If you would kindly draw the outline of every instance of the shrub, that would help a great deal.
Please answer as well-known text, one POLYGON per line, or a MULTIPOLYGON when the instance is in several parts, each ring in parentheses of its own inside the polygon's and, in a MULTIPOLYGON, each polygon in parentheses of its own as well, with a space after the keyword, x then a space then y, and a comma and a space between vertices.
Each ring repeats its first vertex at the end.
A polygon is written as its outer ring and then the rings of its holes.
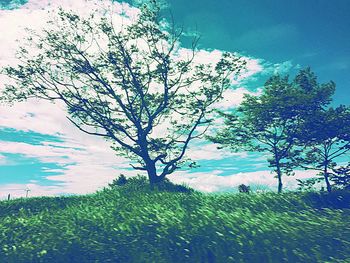
POLYGON ((156 189, 160 191, 176 192, 185 193, 191 193, 195 191, 191 188, 183 184, 181 185, 172 183, 168 178, 165 178, 163 181, 155 185, 156 189))
POLYGON ((127 179, 124 174, 120 174, 119 177, 113 180, 112 183, 109 184, 109 187, 114 188, 112 187, 118 186, 122 186, 126 184, 127 183, 127 179))
POLYGON ((157 191, 172 192, 187 193, 191 193, 195 191, 193 189, 185 185, 181 185, 172 183, 167 177, 162 181, 154 185, 150 185, 147 177, 140 175, 128 178, 128 179, 122 174, 109 185, 111 188, 115 188, 117 186, 121 186, 124 191, 157 191))
POLYGON ((250 190, 250 186, 246 186, 245 184, 242 184, 238 186, 238 189, 240 193, 250 193, 251 189, 250 190))

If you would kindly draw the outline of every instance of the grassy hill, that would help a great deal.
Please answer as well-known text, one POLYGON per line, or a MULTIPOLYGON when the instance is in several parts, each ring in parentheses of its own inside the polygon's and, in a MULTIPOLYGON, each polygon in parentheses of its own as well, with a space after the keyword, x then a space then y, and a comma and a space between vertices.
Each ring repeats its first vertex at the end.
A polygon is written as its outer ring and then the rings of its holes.
POLYGON ((91 195, 66 197, 50 197, 21 199, 0 202, 0 262, 144 262, 333 262, 350 262, 350 192, 335 192, 330 195, 325 193, 286 193, 279 195, 274 193, 254 194, 205 194, 193 191, 183 193, 162 191, 139 187, 124 186, 104 190, 91 195))

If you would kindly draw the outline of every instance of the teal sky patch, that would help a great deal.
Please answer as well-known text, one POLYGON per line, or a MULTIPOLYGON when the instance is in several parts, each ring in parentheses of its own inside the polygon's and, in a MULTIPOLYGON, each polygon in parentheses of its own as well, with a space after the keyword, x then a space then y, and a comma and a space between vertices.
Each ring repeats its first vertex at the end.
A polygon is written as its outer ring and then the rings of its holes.
MULTIPOLYGON (((68 157, 62 156, 59 158, 63 159, 67 159, 67 164, 64 165, 52 162, 43 162, 38 158, 30 157, 25 154, 0 152, 2 157, 0 168, 0 185, 5 184, 27 184, 35 181, 37 184, 46 186, 51 185, 57 185, 61 183, 58 181, 53 181, 46 178, 48 176, 64 174, 65 166, 69 164, 71 165, 74 163, 69 163, 68 157)), ((67 148, 54 143, 63 143, 64 141, 60 136, 48 135, 30 131, 23 131, 10 128, 0 128, 0 142, 15 143, 22 143, 34 146, 42 146, 44 142, 48 146, 55 148, 67 148)), ((77 150, 81 150, 78 148, 71 148, 77 150)))
POLYGON ((267 166, 267 162, 263 160, 264 161, 256 161, 252 158, 242 158, 238 156, 233 157, 225 158, 218 160, 204 160, 198 161, 199 167, 195 169, 189 170, 190 173, 207 173, 211 171, 217 170, 221 170, 218 176, 229 176, 238 173, 255 172, 260 170, 264 170, 268 169, 267 166))
POLYGON ((62 174, 62 173, 65 168, 57 164, 53 163, 42 163, 39 159, 35 158, 27 157, 21 154, 15 154, 1 153, 5 158, 5 164, 0 165, 0 185, 5 184, 26 184, 35 182, 37 184, 45 186, 54 185, 58 185, 61 183, 58 181, 54 181, 46 179, 47 176, 50 176, 62 174), (62 172, 56 171, 61 170, 62 172))
POLYGON ((65 141, 61 138, 62 137, 57 136, 42 134, 36 132, 30 131, 29 132, 18 130, 11 128, 1 128, 0 126, 0 141, 16 142, 20 142, 27 143, 33 145, 42 145, 43 142, 52 142, 61 143, 65 141))
POLYGON ((26 4, 29 1, 27 0, 0 0, 0 9, 6 10, 10 10, 15 9, 21 6, 22 5, 26 4))

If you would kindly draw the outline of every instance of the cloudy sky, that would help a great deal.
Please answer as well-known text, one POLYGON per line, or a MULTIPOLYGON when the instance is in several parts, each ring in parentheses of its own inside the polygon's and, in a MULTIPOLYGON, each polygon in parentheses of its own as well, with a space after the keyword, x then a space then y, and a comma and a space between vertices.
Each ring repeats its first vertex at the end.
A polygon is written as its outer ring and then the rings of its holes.
MULTIPOLYGON (((177 24, 184 27, 188 32, 196 31, 201 35, 199 55, 205 57, 215 56, 223 51, 239 52, 249 59, 248 69, 241 81, 232 89, 226 92, 224 101, 218 106, 226 108, 238 105, 244 93, 258 93, 264 81, 271 74, 293 72, 302 67, 311 66, 322 83, 333 79, 337 84, 337 91, 335 95, 335 103, 350 104, 350 76, 349 72, 350 52, 350 20, 348 16, 350 12, 350 3, 346 0, 329 1, 325 0, 294 1, 268 0, 251 1, 237 0, 208 1, 169 0, 168 6, 177 24)), ((29 189, 32 196, 83 193, 92 192, 105 186, 121 173, 128 175, 134 174, 126 160, 116 155, 103 140, 83 134, 70 124, 66 117, 63 105, 31 100, 26 102, 16 103, 12 106, 0 105, 0 200, 10 193, 14 196, 25 196, 25 189, 29 189)), ((265 156, 248 152, 233 153, 223 150, 217 150, 216 146, 203 141, 197 141, 192 144, 189 150, 189 156, 200 164, 198 169, 178 171, 170 177, 174 182, 184 182, 197 189, 209 192, 229 190, 241 183, 250 184, 262 189, 268 187, 274 189, 277 183, 266 164, 265 156)), ((25 34, 25 26, 39 30, 45 24, 48 10, 56 9, 61 6, 82 12, 90 10, 97 2, 99 6, 109 3, 105 1, 63 0, 0 0, 0 66, 16 64, 15 51, 25 34)), ((129 0, 129 4, 115 2, 116 10, 122 10, 130 15, 136 14, 138 10, 131 6, 135 3, 129 0)), ((285 186, 291 189, 296 186, 294 177, 285 178, 285 186)), ((310 176, 311 172, 297 171, 297 177, 302 178, 310 176)), ((0 91, 7 80, 0 75, 0 91)))

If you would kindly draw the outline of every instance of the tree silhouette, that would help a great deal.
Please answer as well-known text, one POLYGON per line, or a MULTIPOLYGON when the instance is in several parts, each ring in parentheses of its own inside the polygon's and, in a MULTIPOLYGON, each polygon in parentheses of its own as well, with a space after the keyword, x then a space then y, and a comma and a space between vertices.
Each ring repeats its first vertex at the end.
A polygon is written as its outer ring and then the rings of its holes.
POLYGON ((230 86, 230 79, 244 67, 245 61, 234 53, 224 53, 217 63, 207 62, 202 63, 196 59, 198 39, 194 39, 191 49, 180 48, 180 38, 184 35, 183 31, 164 23, 158 5, 154 0, 142 6, 141 11, 136 20, 131 22, 127 18, 122 26, 107 18, 109 13, 101 17, 97 11, 86 18, 61 9, 56 17, 49 22, 42 34, 32 33, 18 53, 21 61, 17 67, 6 67, 4 72, 17 82, 12 85, 7 85, 2 97, 7 101, 21 100, 33 97, 54 101, 61 101, 67 106, 68 118, 77 128, 88 134, 102 137, 112 142, 115 151, 129 158, 134 169, 146 171, 151 183, 157 183, 183 165, 186 161, 185 154, 189 144, 193 139, 202 136, 210 122, 208 115, 212 110, 211 106, 221 97, 222 91, 230 86))
POLYGON ((296 163, 303 168, 320 171, 320 175, 323 177, 328 193, 332 189, 330 180, 332 176, 332 170, 337 165, 336 160, 350 151, 350 107, 339 106, 335 108, 319 109, 311 114, 307 115, 301 127, 298 137, 301 147, 303 147, 303 153, 295 158, 296 163))
POLYGON ((244 149, 250 151, 264 152, 269 154, 267 158, 270 166, 274 168, 274 171, 278 180, 278 192, 281 192, 283 187, 282 178, 282 174, 292 175, 295 164, 292 159, 300 154, 300 147, 297 147, 298 135, 300 135, 301 124, 306 116, 313 115, 313 112, 317 111, 322 108, 330 102, 330 97, 334 91, 334 83, 330 82, 319 86, 313 73, 309 68, 300 71, 290 83, 287 77, 283 77, 278 75, 270 77, 266 82, 261 95, 257 96, 246 94, 242 103, 232 112, 218 112, 225 120, 225 125, 216 135, 208 138, 213 142, 236 151, 244 149))

